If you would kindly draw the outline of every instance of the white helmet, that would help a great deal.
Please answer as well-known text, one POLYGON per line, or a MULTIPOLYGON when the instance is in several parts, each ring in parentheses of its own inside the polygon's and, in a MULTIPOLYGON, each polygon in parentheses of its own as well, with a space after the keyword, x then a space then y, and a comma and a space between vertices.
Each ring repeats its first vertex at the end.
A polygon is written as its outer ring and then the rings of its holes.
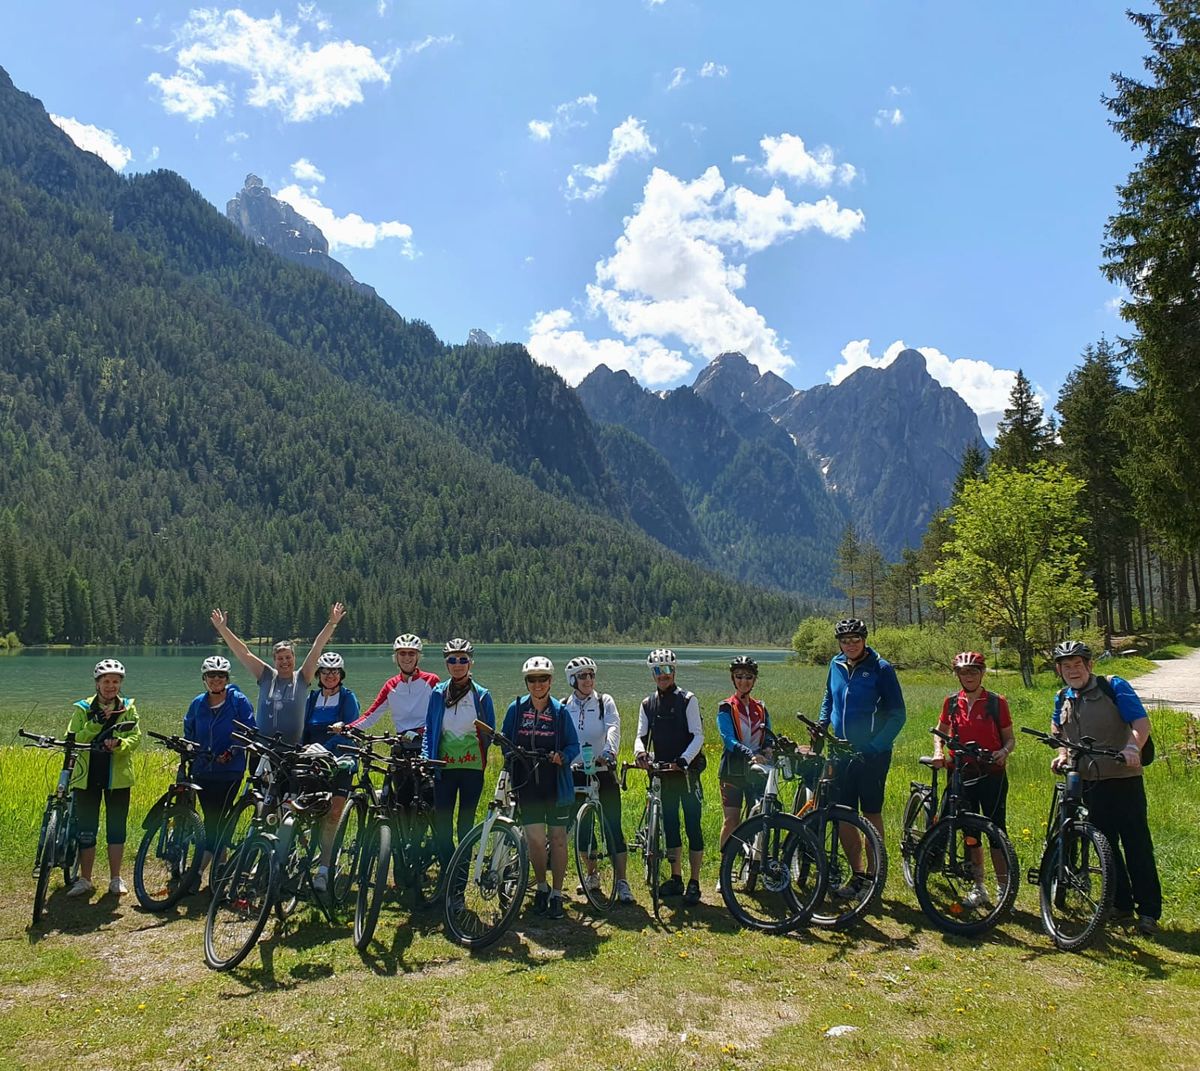
POLYGON ((541 674, 553 674, 553 663, 549 658, 535 655, 526 660, 522 667, 522 675, 527 676, 532 673, 541 674))
POLYGON ((594 673, 597 668, 597 664, 592 658, 585 656, 579 656, 570 660, 565 667, 565 673, 569 684, 574 688, 577 680, 576 674, 582 670, 589 670, 594 673))
POLYGON ((397 636, 393 643, 393 651, 395 652, 403 649, 408 650, 414 650, 420 653, 423 648, 422 640, 417 636, 413 634, 402 634, 397 636))
POLYGON ((677 664, 677 659, 675 654, 672 650, 664 648, 661 648, 651 651, 647 658, 647 664, 652 668, 663 666, 669 666, 673 668, 677 664))
POLYGON ((463 638, 456 637, 446 642, 443 648, 443 655, 448 656, 455 654, 464 654, 468 656, 473 656, 473 646, 470 641, 463 638))
POLYGON ((221 656, 212 656, 205 658, 202 664, 202 678, 210 673, 223 673, 229 676, 231 669, 231 664, 229 660, 221 656))
POLYGON ((345 664, 343 656, 335 652, 326 652, 321 655, 317 661, 316 667, 318 671, 326 669, 333 669, 341 671, 343 676, 345 675, 345 664))
POLYGON ((118 674, 123 678, 126 674, 125 669, 121 662, 114 659, 103 659, 94 666, 94 679, 109 674, 118 674))

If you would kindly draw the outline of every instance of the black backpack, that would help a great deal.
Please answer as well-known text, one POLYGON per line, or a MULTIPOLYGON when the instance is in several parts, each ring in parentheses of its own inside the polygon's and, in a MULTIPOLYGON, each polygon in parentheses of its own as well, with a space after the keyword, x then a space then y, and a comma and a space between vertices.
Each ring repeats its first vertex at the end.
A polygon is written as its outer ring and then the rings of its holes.
MULTIPOLYGON (((1152 764, 1155 758, 1156 751, 1152 736, 1149 736, 1141 750, 1141 765, 1144 767, 1152 764)), ((1115 693, 1108 677, 1101 675, 1095 675, 1096 682, 1104 695, 1112 702, 1116 703, 1115 693)), ((1068 689, 1065 687, 1059 690, 1057 697, 1060 704, 1065 697, 1068 689)))
MULTIPOLYGON (((989 691, 987 695, 987 712, 996 727, 997 735, 1003 745, 1003 737, 999 711, 999 694, 989 691)), ((948 695, 949 705, 949 710, 957 711, 957 704, 958 692, 948 695)), ((951 720, 952 728, 954 719, 952 715, 951 720)))

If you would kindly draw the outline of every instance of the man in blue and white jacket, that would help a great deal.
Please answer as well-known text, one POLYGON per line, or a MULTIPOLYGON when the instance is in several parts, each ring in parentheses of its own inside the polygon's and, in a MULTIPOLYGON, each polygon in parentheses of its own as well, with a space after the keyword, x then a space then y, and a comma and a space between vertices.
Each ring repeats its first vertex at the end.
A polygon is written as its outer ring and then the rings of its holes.
MULTIPOLYGON (((838 788, 839 802, 860 812, 878 831, 882 840, 884 834, 882 810, 893 745, 906 720, 906 706, 894 668, 866 644, 867 626, 860 619, 843 619, 833 629, 841 650, 831 661, 818 724, 831 728, 834 736, 847 740, 857 752, 839 773, 838 788)), ((836 893, 846 898, 854 897, 863 874, 861 836, 844 825, 841 829, 843 845, 855 875, 836 893)))

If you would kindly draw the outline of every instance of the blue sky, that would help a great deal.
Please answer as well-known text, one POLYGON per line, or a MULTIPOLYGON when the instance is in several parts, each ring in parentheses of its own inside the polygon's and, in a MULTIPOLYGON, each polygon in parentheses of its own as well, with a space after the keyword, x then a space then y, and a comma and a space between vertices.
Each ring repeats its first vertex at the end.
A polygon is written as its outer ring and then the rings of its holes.
POLYGON ((480 326, 499 339, 521 341, 574 384, 601 359, 658 388, 689 381, 720 350, 739 349, 802 389, 890 359, 903 344, 924 349, 931 372, 975 407, 988 438, 1019 366, 1051 402, 1085 345, 1122 332, 1115 291, 1097 271, 1104 224, 1134 157, 1109 129, 1101 101, 1114 71, 1140 73, 1144 43, 1117 2, 814 4, 745 0, 466 0, 219 6, 5 2, 0 13, 0 64, 74 136, 128 173, 162 166, 177 171, 221 209, 251 171, 325 229, 337 257, 405 316, 426 320, 449 342, 480 326))

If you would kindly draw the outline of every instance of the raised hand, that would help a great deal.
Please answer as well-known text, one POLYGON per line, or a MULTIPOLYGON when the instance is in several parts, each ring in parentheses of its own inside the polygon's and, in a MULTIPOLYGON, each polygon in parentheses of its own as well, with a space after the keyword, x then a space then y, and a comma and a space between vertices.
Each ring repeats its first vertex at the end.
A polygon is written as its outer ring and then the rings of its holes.
POLYGON ((331 608, 330 612, 329 619, 332 624, 337 625, 346 614, 346 607, 340 602, 335 602, 331 608))

